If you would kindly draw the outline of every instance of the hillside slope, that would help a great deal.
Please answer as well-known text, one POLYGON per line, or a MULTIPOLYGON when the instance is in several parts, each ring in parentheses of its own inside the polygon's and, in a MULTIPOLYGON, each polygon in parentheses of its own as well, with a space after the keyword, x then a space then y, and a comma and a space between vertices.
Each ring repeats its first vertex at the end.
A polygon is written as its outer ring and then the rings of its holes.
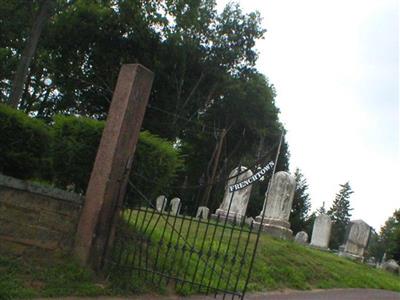
MULTIPOLYGON (((246 268, 250 265, 252 251, 256 238, 256 234, 251 234, 249 238, 248 252, 242 251, 247 244, 240 242, 237 250, 235 245, 239 239, 239 232, 218 227, 215 233, 212 224, 192 222, 188 219, 176 218, 170 218, 169 225, 174 224, 175 230, 168 226, 164 226, 166 219, 155 217, 149 218, 149 214, 133 212, 133 216, 125 227, 126 234, 123 238, 123 243, 118 255, 124 258, 123 263, 117 268, 118 272, 113 276, 120 279, 124 277, 122 267, 127 266, 127 281, 117 281, 126 287, 135 281, 138 288, 148 285, 148 289, 154 290, 153 282, 160 283, 162 289, 167 289, 168 280, 164 280, 160 277, 150 274, 151 280, 146 279, 147 272, 131 273, 132 266, 147 269, 152 269, 180 278, 184 278, 181 269, 187 268, 187 277, 193 281, 206 283, 214 287, 218 286, 224 289, 241 291, 244 286, 247 274, 246 268), (185 233, 187 245, 192 245, 198 251, 202 252, 203 260, 189 253, 181 255, 178 249, 182 248, 182 239, 175 233, 179 231, 185 233), (213 276, 211 264, 202 263, 211 259, 205 254, 212 250, 211 261, 217 256, 215 268, 224 269, 228 272, 226 283, 222 284, 221 279, 213 276), (240 258, 239 254, 235 265, 232 258, 237 253, 245 253, 246 259, 245 265, 242 269, 237 262, 240 258), (139 262, 132 253, 147 253, 148 257, 139 262), (238 274, 240 279, 237 283, 233 283, 238 274), (159 250, 160 240, 164 240, 163 245, 159 250), (143 245, 146 240, 152 243, 143 245), (143 227, 137 224, 148 224, 143 227), (224 256, 230 257, 224 260, 224 256)), ((260 239, 247 291, 258 291, 282 289, 343 288, 374 288, 400 291, 400 277, 373 268, 361 263, 352 261, 329 252, 322 251, 298 244, 292 241, 283 241, 262 233, 260 239)), ((177 293, 186 294, 204 292, 204 288, 192 287, 187 284, 175 286, 177 293)), ((247 239, 246 234, 242 234, 240 241, 247 239)))
MULTIPOLYGON (((314 249, 291 242, 279 240, 262 233, 247 292, 285 289, 346 288, 373 288, 400 291, 400 277, 338 256, 334 254, 314 249)), ((33 259, 12 258, 0 255, 0 299, 28 298, 42 296, 69 296, 124 295, 149 292, 190 294, 198 293, 198 289, 192 289, 188 285, 175 287, 171 286, 171 280, 169 283, 161 281, 161 286, 152 284, 157 280, 150 280, 151 275, 147 277, 131 271, 132 262, 128 255, 124 261, 125 266, 116 268, 106 280, 99 281, 90 271, 81 268, 68 257, 33 259)), ((173 255, 167 255, 163 250, 158 253, 159 263, 154 265, 168 268, 167 264, 175 264, 173 270, 177 271, 177 259, 173 260, 173 255)), ((183 263, 188 265, 188 278, 195 274, 198 267, 197 260, 185 258, 183 263)), ((155 246, 163 230, 162 224, 158 224, 151 236, 155 246)), ((138 241, 134 239, 126 239, 124 249, 137 247, 138 241)), ((147 259, 152 264, 156 259, 156 251, 149 251, 147 259)), ((204 280, 214 280, 207 272, 204 280)), ((221 248, 227 248, 226 242, 223 238, 221 248)), ((204 228, 199 228, 197 235, 204 233, 204 228)), ((187 221, 183 220, 182 228, 186 229, 187 221)), ((255 235, 250 238, 250 243, 254 243, 255 235)), ((241 270, 233 269, 231 273, 235 274, 241 270)), ((132 233, 131 225, 128 231, 132 233)), ((241 278, 241 285, 245 281, 241 278)))

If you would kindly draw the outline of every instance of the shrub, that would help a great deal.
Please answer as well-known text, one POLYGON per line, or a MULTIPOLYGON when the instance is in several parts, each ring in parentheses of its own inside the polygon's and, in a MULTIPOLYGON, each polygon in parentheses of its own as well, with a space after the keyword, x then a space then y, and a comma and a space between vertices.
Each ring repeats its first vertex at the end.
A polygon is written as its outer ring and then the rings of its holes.
POLYGON ((0 172, 10 176, 25 179, 36 177, 46 177, 49 165, 48 154, 51 138, 49 130, 45 123, 37 119, 32 118, 20 111, 14 109, 4 104, 0 104, 0 172))
POLYGON ((131 181, 146 197, 153 199, 160 193, 167 193, 171 190, 170 187, 177 172, 182 166, 183 164, 177 150, 173 147, 171 143, 166 140, 154 135, 147 131, 143 131, 140 135, 134 160, 131 175, 131 181))
POLYGON ((104 126, 104 122, 82 117, 56 115, 54 118, 52 155, 54 180, 57 186, 64 188, 68 185, 74 184, 77 192, 84 192, 88 183, 104 126))
MULTIPOLYGON (((104 122, 81 117, 69 116, 56 116, 54 126, 53 165, 55 182, 58 186, 65 187, 70 184, 75 184, 76 190, 82 192, 86 190, 104 126, 104 122)), ((136 150, 133 165, 133 170, 131 174, 131 180, 144 194, 150 198, 161 191, 165 191, 171 183, 182 162, 176 149, 174 149, 171 143, 146 131, 140 133, 139 140, 136 150)))

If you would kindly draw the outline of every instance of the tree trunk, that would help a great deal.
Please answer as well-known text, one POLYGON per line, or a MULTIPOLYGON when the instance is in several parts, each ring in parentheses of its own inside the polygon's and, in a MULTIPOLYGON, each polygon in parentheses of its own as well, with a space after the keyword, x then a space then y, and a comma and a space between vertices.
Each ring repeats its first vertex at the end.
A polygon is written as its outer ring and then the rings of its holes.
POLYGON ((206 190, 203 196, 203 198, 201 202, 201 205, 206 206, 208 205, 208 203, 211 191, 213 187, 213 184, 215 179, 217 168, 219 163, 220 157, 221 152, 225 137, 227 132, 226 129, 223 129, 220 134, 219 140, 216 146, 215 151, 214 163, 212 172, 210 177, 207 178, 207 183, 206 190))
POLYGON ((11 92, 10 94, 9 105, 15 108, 17 108, 21 98, 23 92, 24 86, 30 65, 33 57, 36 51, 37 46, 41 33, 46 22, 49 18, 51 14, 52 6, 55 0, 43 0, 40 6, 39 11, 33 25, 25 47, 23 51, 13 80, 11 92))

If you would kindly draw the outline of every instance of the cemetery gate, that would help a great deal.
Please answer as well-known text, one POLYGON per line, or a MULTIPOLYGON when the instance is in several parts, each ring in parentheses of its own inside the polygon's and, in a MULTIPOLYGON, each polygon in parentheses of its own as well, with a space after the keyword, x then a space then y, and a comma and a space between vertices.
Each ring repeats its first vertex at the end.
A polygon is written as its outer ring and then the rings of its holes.
MULTIPOLYGON (((178 192, 164 196, 155 197, 152 193, 152 187, 156 187, 157 183, 143 176, 132 171, 129 182, 128 187, 117 225, 115 239, 110 252, 106 259, 105 266, 107 272, 112 276, 118 273, 118 278, 127 278, 127 284, 147 289, 157 286, 162 289, 169 289, 173 284, 177 293, 218 294, 222 294, 224 299, 227 295, 233 299, 243 299, 247 289, 256 252, 261 226, 256 227, 252 220, 236 217, 230 218, 213 215, 215 209, 201 208, 197 209, 207 184, 201 184, 194 186, 179 187, 178 192), (135 178, 147 183, 145 188, 135 184, 135 178), (182 199, 171 199, 175 197, 182 199)), ((224 179, 212 185, 213 191, 211 197, 218 194, 220 198, 213 201, 219 204, 229 181, 233 180, 238 184, 239 177, 242 173, 241 168, 235 177, 224 174, 224 179)), ((228 210, 228 215, 231 208, 232 200, 237 191, 233 190, 229 195, 230 199, 228 210)))

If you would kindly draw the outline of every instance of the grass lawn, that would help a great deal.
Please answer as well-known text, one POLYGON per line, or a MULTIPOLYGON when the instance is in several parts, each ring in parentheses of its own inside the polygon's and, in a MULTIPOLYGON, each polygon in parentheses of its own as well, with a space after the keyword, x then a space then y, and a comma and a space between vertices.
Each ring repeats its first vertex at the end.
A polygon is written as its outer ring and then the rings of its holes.
MULTIPOLYGON (((81 267, 69 257, 53 257, 45 259, 0 257, 0 299, 15 299, 39 297, 71 296, 124 295, 151 292, 188 294, 206 291, 206 286, 242 290, 250 261, 250 255, 254 246, 256 235, 232 230, 228 226, 223 233, 222 227, 207 226, 207 224, 194 222, 190 227, 187 219, 169 217, 168 223, 175 224, 176 231, 172 231, 170 226, 165 227, 166 218, 150 218, 151 214, 138 213, 133 210, 131 219, 123 228, 124 236, 123 243, 116 247, 114 255, 121 262, 119 266, 112 268, 106 281, 97 279, 92 272, 81 267), (177 277, 203 283, 203 288, 193 287, 188 284, 180 284, 176 286, 162 277, 144 271, 144 269, 153 269, 177 277), (183 245, 183 238, 197 250, 202 250, 203 256, 199 261, 198 254, 180 250, 183 245), (212 268, 224 271, 221 279, 212 272, 212 268), (159 250, 158 243, 161 237, 166 241, 159 250), (141 272, 131 272, 133 266, 142 268, 141 272), (245 239, 249 238, 249 243, 246 250, 245 239), (243 267, 239 262, 245 256, 243 267), (215 253, 221 254, 216 260, 215 253), (144 238, 151 243, 143 243, 144 238), (179 240, 177 232, 181 232, 179 240)), ((332 254, 307 247, 292 242, 282 241, 262 233, 247 291, 259 291, 283 289, 346 288, 374 288, 400 291, 400 277, 332 254)))
POLYGON ((69 257, 33 258, 20 258, 0 256, 0 299, 22 299, 39 297, 72 296, 90 296, 103 295, 111 293, 109 286, 104 286, 99 282, 96 281, 92 272, 81 267, 69 257))
MULTIPOLYGON (((128 221, 124 228, 125 233, 122 246, 117 247, 116 254, 121 263, 114 276, 125 279, 118 282, 124 287, 132 287, 131 282, 137 282, 136 290, 155 290, 154 283, 158 283, 162 290, 172 289, 168 281, 157 275, 149 274, 145 272, 130 272, 132 266, 140 268, 157 270, 175 277, 187 279, 215 288, 240 291, 243 289, 256 239, 256 234, 241 233, 237 230, 232 231, 229 225, 225 230, 221 227, 209 226, 204 223, 191 222, 187 219, 171 217, 167 220, 165 215, 159 219, 157 214, 152 216, 151 211, 147 212, 127 211, 125 217, 128 221), (187 250, 183 255, 180 250, 184 244, 183 239, 203 254, 201 258, 187 250), (222 279, 210 270, 223 270, 222 279), (161 238, 165 241, 159 250, 158 244, 161 238), (166 221, 176 229, 174 231, 171 226, 164 226, 166 221), (239 260, 245 256, 243 267, 239 260), (215 259, 215 253, 219 253, 219 258, 215 259), (151 243, 143 243, 147 238, 151 243), (120 266, 127 266, 126 270, 120 266), (247 238, 249 242, 246 247, 247 238), (144 253, 148 254, 143 258, 144 253)), ((284 241, 262 234, 260 240, 247 291, 258 291, 282 289, 345 288, 374 288, 400 291, 400 277, 370 267, 364 264, 340 257, 332 253, 318 250, 289 241, 284 241)), ((173 289, 181 294, 204 293, 208 288, 193 287, 188 284, 179 284, 173 289)))

